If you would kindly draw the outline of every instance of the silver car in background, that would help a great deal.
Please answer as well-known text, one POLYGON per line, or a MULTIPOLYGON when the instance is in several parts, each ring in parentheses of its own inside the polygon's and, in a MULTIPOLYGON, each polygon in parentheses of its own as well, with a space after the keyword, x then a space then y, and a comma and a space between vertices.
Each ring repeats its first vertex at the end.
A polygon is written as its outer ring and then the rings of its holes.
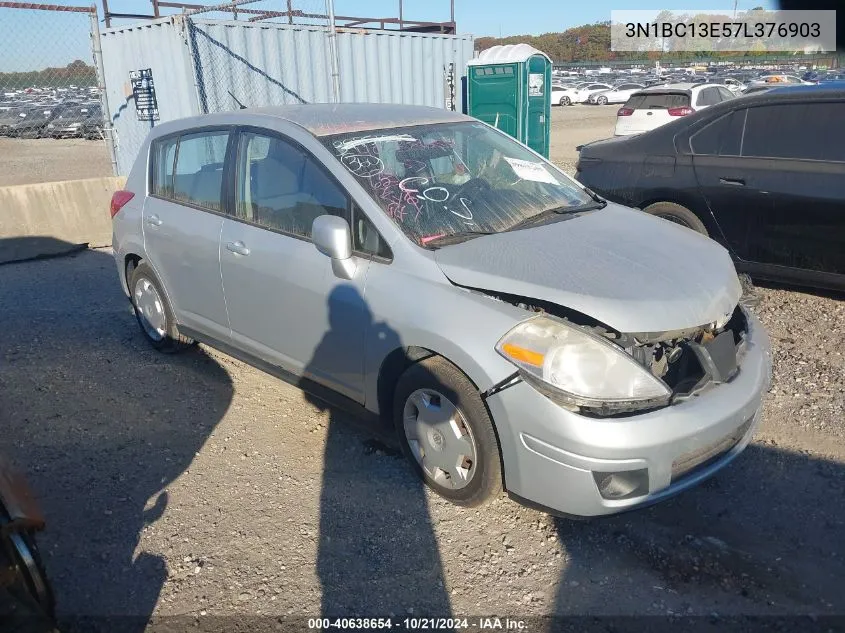
POLYGON ((415 106, 346 104, 288 106, 214 114, 160 124, 148 135, 123 190, 113 196, 114 254, 121 287, 130 299, 143 334, 159 351, 175 352, 199 340, 292 382, 338 406, 393 428, 416 473, 436 492, 460 505, 475 506, 506 490, 514 499, 557 513, 582 516, 609 514, 653 503, 693 486, 726 465, 745 448, 754 431, 771 372, 769 341, 758 320, 739 303, 741 289, 729 253, 709 238, 641 212, 604 201, 538 155, 492 127, 457 113, 415 106))

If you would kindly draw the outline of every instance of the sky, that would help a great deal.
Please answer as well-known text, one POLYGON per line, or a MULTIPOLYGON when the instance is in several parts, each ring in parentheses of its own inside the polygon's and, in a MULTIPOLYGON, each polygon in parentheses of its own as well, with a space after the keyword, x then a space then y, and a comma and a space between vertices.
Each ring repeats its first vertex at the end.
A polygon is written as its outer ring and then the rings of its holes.
MULTIPOLYGON (((454 0, 456 21, 459 33, 481 36, 504 36, 562 31, 575 26, 609 20, 611 10, 631 8, 631 1, 615 0, 454 0)), ((91 60, 87 15, 11 9, 0 9, 0 72, 65 65, 74 59, 91 60)), ((334 0, 336 16, 398 17, 399 0, 334 0)), ((664 0, 637 0, 635 8, 645 10, 676 9, 690 11, 707 10, 733 10, 735 0, 686 0, 679 2, 664 0)), ((410 20, 449 21, 450 0, 404 0, 404 17, 410 20)), ((111 12, 144 13, 152 12, 150 0, 109 0, 111 12)), ((292 0, 294 8, 313 13, 325 13, 325 0, 292 0)), ((768 9, 775 9, 777 0, 738 0, 738 8, 744 11, 760 5, 768 9)), ((284 10, 286 0, 263 0, 249 6, 284 10)), ((55 1, 59 4, 91 6, 87 0, 55 1)), ((185 0, 194 3, 210 4, 212 0, 185 0)), ((95 0, 102 15, 101 0, 95 0)), ((116 23, 129 23, 125 20, 116 23)))

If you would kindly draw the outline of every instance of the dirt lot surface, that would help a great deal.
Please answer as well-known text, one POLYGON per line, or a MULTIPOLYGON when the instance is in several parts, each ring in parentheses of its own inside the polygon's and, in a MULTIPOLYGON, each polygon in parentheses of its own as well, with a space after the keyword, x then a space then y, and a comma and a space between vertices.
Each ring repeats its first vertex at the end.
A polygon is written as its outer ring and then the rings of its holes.
POLYGON ((0 137, 0 186, 4 186, 100 177, 112 175, 110 158, 104 142, 81 139, 24 139, 0 137))
MULTIPOLYGON (((717 625, 719 616, 742 614, 845 614, 845 357, 845 302, 794 290, 763 288, 757 312, 773 337, 775 374, 759 432, 745 453, 706 484, 650 509, 586 523, 555 519, 502 498, 479 510, 458 509, 425 491, 392 448, 297 389, 204 346, 176 356, 159 355, 144 342, 119 286, 109 251, 86 251, 69 257, 0 266, 0 301, 3 319, 0 356, 0 450, 26 469, 42 498, 50 526, 41 541, 63 615, 170 615, 211 616, 286 615, 485 615, 602 614, 701 615, 717 625)), ((614 108, 574 107, 554 111, 553 156, 565 165, 575 160, 574 145, 609 134, 614 108)), ((295 630, 283 621, 277 630, 295 630)))

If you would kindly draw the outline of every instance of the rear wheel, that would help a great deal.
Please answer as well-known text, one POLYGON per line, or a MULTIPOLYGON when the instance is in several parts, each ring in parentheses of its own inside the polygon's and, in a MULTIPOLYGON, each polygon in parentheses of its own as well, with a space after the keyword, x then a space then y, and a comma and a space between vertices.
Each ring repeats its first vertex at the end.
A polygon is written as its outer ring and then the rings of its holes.
POLYGON ((195 341, 179 334, 171 308, 159 282, 152 270, 146 263, 142 262, 131 272, 129 284, 132 303, 137 321, 144 335, 154 348, 165 353, 174 353, 182 350, 192 345, 195 341))
POLYGON ((687 208, 672 202, 657 202, 646 207, 644 211, 648 213, 708 236, 709 234, 705 226, 697 216, 687 208))
POLYGON ((503 487, 498 443, 491 419, 477 389, 459 369, 444 358, 435 356, 424 360, 408 368, 398 381, 394 399, 394 421, 402 449, 418 476, 435 492, 456 504, 469 507, 481 505, 498 495, 503 487))

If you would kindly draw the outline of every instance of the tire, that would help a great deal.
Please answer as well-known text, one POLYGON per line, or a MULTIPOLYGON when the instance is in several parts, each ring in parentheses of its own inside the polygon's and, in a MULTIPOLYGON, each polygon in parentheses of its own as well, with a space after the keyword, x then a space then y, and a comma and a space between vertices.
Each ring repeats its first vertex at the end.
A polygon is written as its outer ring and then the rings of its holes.
POLYGON ((498 441, 487 409, 474 385, 457 367, 442 357, 434 356, 412 365, 400 377, 396 387, 393 406, 395 428, 403 451, 415 472, 435 493, 460 506, 475 507, 483 504, 499 495, 502 489, 502 472, 498 441), (420 420, 420 397, 424 403, 426 394, 432 415, 442 415, 449 405, 454 406, 454 414, 449 418, 455 422, 445 427, 446 432, 452 431, 455 435, 441 434, 438 429, 420 420), (432 466, 439 456, 451 465, 447 456, 450 451, 455 454, 453 476, 445 477, 445 471, 432 466), (417 454, 429 448, 429 469, 424 468, 417 454), (469 459, 462 449, 474 454, 474 459, 469 459), (420 434, 416 439, 408 436, 416 433, 420 434), (435 444, 442 448, 433 450, 435 444), (463 432, 460 440, 456 435, 463 432))
POLYGON ((179 334, 170 305, 160 283, 150 267, 146 263, 142 262, 131 271, 129 286, 131 299, 136 319, 143 334, 150 344, 156 349, 164 353, 175 353, 183 350, 194 344, 193 340, 179 334))
POLYGON ((571 105, 571 99, 567 96, 562 96, 560 100, 559 105, 562 106, 567 106, 571 105))
POLYGON ((680 225, 706 236, 709 236, 707 229, 698 217, 690 210, 678 204, 671 202, 657 202, 646 207, 644 211, 650 214, 680 225))
POLYGON ((608 104, 608 100, 606 96, 601 96, 597 97, 596 101, 598 105, 606 105, 608 104))

